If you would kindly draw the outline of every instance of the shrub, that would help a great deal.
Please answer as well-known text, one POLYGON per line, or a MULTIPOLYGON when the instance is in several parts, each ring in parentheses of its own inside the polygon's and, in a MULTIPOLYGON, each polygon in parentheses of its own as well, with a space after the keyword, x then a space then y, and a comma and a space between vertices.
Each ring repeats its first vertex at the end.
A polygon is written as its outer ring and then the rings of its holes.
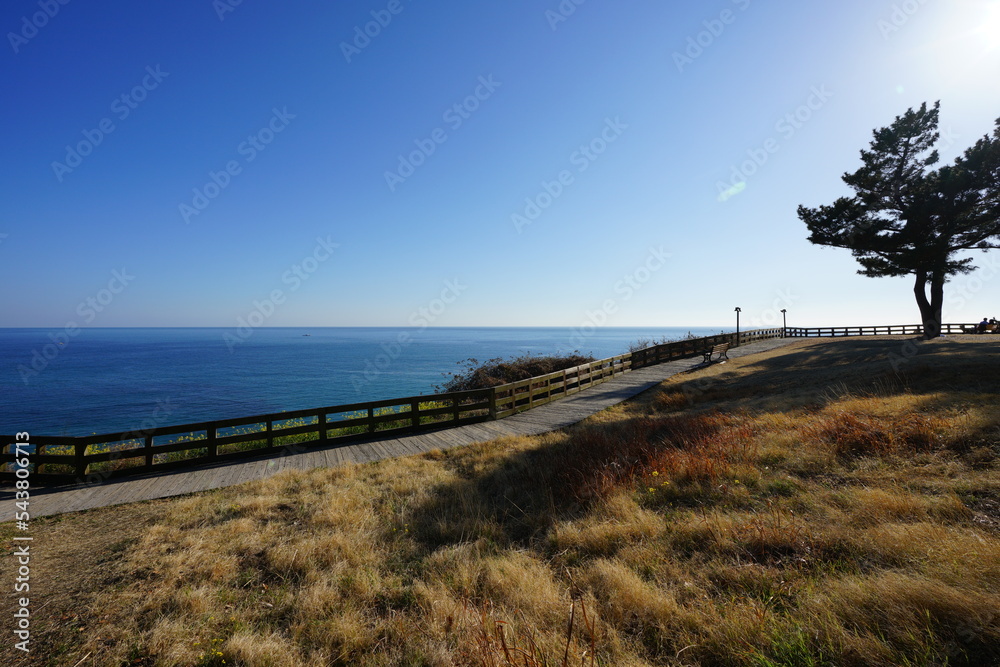
POLYGON ((481 363, 474 357, 458 363, 465 366, 462 372, 452 374, 451 379, 437 389, 441 392, 454 392, 488 388, 522 380, 574 367, 595 361, 593 356, 580 354, 578 350, 565 355, 536 356, 529 353, 517 357, 503 358, 495 358, 481 363))

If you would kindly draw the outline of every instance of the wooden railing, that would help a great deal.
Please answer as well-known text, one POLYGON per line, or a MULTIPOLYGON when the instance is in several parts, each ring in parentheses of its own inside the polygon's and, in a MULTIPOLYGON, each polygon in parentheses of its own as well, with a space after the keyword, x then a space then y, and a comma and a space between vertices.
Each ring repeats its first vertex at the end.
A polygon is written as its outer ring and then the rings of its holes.
MULTIPOLYGON (((903 335, 922 335, 924 331, 923 325, 919 324, 905 325, 854 326, 846 327, 787 327, 786 332, 786 337, 821 337, 854 336, 903 335)), ((941 325, 941 334, 951 334, 974 333, 979 323, 949 323, 941 325)))
POLYGON ((567 369, 495 387, 495 418, 500 419, 525 410, 531 409, 573 394, 611 379, 616 376, 632 370, 631 354, 625 354, 567 369))
MULTIPOLYGON (((146 431, 73 437, 31 436, 30 441, 35 450, 28 458, 33 466, 32 483, 64 483, 76 481, 100 481, 109 477, 163 471, 202 463, 299 451, 319 445, 327 445, 383 434, 392 434, 472 423, 490 418, 495 413, 493 389, 478 390, 393 399, 156 428, 146 431)), ((15 457, 9 444, 14 442, 14 436, 0 436, 4 453, 0 454, 0 480, 12 482, 15 473, 10 469, 15 457)))
MULTIPOLYGON (((734 346, 761 340, 784 337, 922 334, 920 324, 868 327, 773 328, 718 335, 665 343, 568 369, 486 389, 366 402, 157 428, 146 431, 76 437, 31 436, 32 484, 95 483, 111 477, 150 473, 241 458, 285 454, 386 435, 394 435, 499 419, 569 396, 633 370, 675 360, 700 356, 714 345, 727 342, 734 346)), ((14 435, 0 435, 0 481, 10 482, 15 480, 14 435)), ((955 333, 976 325, 943 324, 942 332, 955 333)))

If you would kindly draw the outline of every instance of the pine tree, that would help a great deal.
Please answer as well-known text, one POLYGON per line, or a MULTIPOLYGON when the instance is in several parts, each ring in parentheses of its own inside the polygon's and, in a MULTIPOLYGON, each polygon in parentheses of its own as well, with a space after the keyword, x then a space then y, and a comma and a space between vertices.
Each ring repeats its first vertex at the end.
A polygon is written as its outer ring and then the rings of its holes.
POLYGON ((1000 118, 992 137, 984 136, 949 165, 931 169, 940 159, 934 146, 938 139, 939 102, 930 110, 925 102, 917 111, 910 109, 888 127, 875 130, 869 150, 861 150, 862 167, 852 174, 844 174, 842 180, 855 191, 855 196, 838 198, 831 206, 798 207, 798 215, 810 230, 810 243, 850 249, 862 268, 857 272, 870 277, 914 275, 914 291, 927 340, 940 335, 944 286, 949 277, 975 269, 966 251, 997 249, 1000 238, 1000 118))

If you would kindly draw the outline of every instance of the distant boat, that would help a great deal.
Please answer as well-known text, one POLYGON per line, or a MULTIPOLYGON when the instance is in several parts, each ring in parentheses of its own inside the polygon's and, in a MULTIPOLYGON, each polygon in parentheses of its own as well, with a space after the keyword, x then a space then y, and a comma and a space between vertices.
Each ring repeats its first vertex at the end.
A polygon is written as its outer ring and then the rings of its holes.
POLYGON ((303 334, 303 336, 311 336, 311 334, 310 334, 306 333, 308 334, 303 334))

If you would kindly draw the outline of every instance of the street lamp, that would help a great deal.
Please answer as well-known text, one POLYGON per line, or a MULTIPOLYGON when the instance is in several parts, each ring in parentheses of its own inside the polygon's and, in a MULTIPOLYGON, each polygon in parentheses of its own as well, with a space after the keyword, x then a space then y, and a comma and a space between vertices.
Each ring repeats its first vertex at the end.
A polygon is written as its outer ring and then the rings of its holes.
POLYGON ((782 309, 780 312, 782 313, 783 319, 783 325, 782 338, 786 337, 787 322, 786 317, 786 309, 782 309))
POLYGON ((736 346, 739 346, 740 342, 740 327, 739 323, 741 308, 736 306, 735 310, 736 314, 736 346))

